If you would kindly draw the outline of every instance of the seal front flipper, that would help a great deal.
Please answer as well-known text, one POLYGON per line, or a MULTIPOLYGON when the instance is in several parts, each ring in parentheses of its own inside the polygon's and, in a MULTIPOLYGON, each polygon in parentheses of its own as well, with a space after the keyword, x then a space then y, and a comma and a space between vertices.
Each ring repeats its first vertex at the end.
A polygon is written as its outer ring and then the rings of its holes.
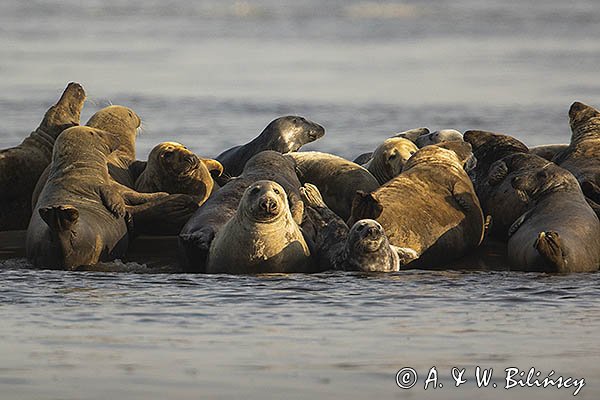
POLYGON ((395 251, 399 258, 399 267, 401 268, 413 261, 419 258, 419 254, 414 250, 410 248, 404 247, 398 247, 390 244, 390 248, 395 251))
POLYGON ((473 209, 474 201, 474 195, 469 191, 467 186, 461 181, 457 181, 453 186, 452 191, 452 197, 463 211, 467 213, 473 209))
POLYGON ((505 179, 508 174, 508 166, 504 161, 500 160, 493 163, 490 167, 488 174, 488 181, 489 185, 494 186, 498 185, 501 181, 505 179))
POLYGON ((100 188, 100 196, 105 207, 117 218, 121 218, 125 216, 126 210, 125 202, 122 195, 118 191, 114 186, 104 186, 100 188))
POLYGON ((540 232, 534 244, 534 247, 545 261, 553 268, 553 272, 558 272, 565 271, 566 265, 565 255, 561 246, 561 242, 559 234, 553 231, 548 231, 546 232, 540 232))
POLYGON ((532 209, 523 214, 516 220, 513 223, 510 227, 508 231, 508 236, 509 238, 517 232, 517 231, 520 227, 532 213, 532 209))

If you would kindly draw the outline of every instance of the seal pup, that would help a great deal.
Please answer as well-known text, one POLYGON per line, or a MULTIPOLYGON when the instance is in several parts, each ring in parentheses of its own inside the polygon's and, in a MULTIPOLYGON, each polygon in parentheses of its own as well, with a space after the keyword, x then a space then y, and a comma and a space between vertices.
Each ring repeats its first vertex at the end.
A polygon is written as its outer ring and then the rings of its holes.
POLYGON ((553 160, 556 164, 570 171, 576 178, 580 184, 584 194, 598 215, 600 214, 600 111, 588 105, 578 102, 576 102, 571 105, 569 112, 569 122, 572 133, 570 144, 567 148, 558 154, 553 160))
MULTIPOLYGON (((472 180, 483 211, 485 216, 491 216, 491 225, 489 234, 502 241, 508 240, 508 231, 513 222, 527 210, 528 206, 509 183, 514 175, 514 170, 518 170, 520 166, 507 165, 503 159, 514 154, 526 154, 530 152, 527 146, 512 136, 480 130, 465 131, 464 140, 472 145, 474 155, 477 160, 477 166, 468 173, 472 180)), ((539 159, 532 158, 534 164, 539 164, 539 159)))
POLYGON ((241 175, 231 180, 206 201, 193 215, 185 225, 179 235, 180 262, 186 272, 205 272, 206 266, 206 261, 211 244, 216 234, 235 214, 241 199, 246 189, 258 181, 264 180, 275 181, 283 188, 287 196, 292 217, 298 225, 302 223, 304 215, 304 205, 301 199, 300 190, 301 184, 296 174, 293 159, 288 158, 276 151, 263 151, 253 157, 247 162, 241 175))
POLYGON ((529 150, 530 153, 541 157, 551 162, 556 156, 563 151, 568 148, 569 144, 548 144, 546 145, 541 145, 530 147, 529 150))
POLYGON ((415 153, 408 161, 401 174, 371 193, 358 192, 354 200, 349 225, 363 219, 374 219, 384 228, 391 244, 400 247, 413 249, 419 258, 410 265, 422 267, 437 267, 459 257, 476 248, 482 241, 485 227, 483 216, 474 188, 464 168, 468 160, 472 157, 470 144, 463 142, 449 142, 434 146, 426 146, 415 153))
POLYGON ((203 204, 213 191, 214 183, 211 172, 215 171, 219 176, 223 171, 223 167, 218 161, 199 157, 181 144, 176 142, 164 142, 155 146, 149 154, 146 167, 136 180, 135 189, 139 192, 149 193, 154 192, 166 192, 172 194, 187 194, 193 196, 197 201, 199 205, 203 204))
POLYGON ((127 204, 140 204, 148 200, 168 195, 166 193, 140 194, 114 181, 109 174, 107 161, 113 151, 117 150, 121 144, 119 136, 98 129, 87 127, 71 127, 64 131, 56 141, 47 181, 41 193, 27 230, 26 249, 27 258, 37 267, 60 269, 74 269, 83 265, 90 265, 124 256, 129 243, 128 230, 127 204))
POLYGON ((401 173, 403 167, 411 156, 418 150, 417 146, 409 140, 404 138, 389 138, 382 143, 374 152, 371 160, 367 164, 363 165, 377 180, 380 185, 382 185, 401 173))
POLYGON ((253 274, 262 273, 289 273, 314 271, 309 247, 298 225, 292 217, 284 188, 276 182, 263 180, 256 182, 246 189, 234 215, 217 233, 210 247, 207 264, 207 273, 253 274))
MULTIPOLYGON (((429 134, 430 132, 428 128, 424 127, 420 127, 397 133, 390 138, 401 138, 406 139, 414 143, 419 136, 429 134)), ((365 165, 372 159, 374 151, 361 154, 352 161, 359 165, 365 165)))
MULTIPOLYGON (((239 175, 242 171, 247 161, 253 156, 264 150, 273 150, 281 153, 285 153, 297 151, 304 145, 314 141, 324 136, 325 130, 322 126, 316 123, 299 116, 285 116, 276 119, 269 123, 260 135, 247 144, 236 146, 221 153, 215 158, 223 165, 224 171, 224 177, 234 177, 239 175)), ((226 181, 220 180, 218 182, 221 186, 226 181)))
MULTIPOLYGON (((512 265, 521 270, 567 273, 572 272, 588 272, 597 271, 600 265, 600 223, 595 213, 587 203, 576 178, 569 172, 544 159, 545 165, 541 168, 527 168, 511 179, 511 184, 525 200, 532 203, 528 211, 518 218, 509 230, 508 256, 512 265)), ((517 154, 514 158, 523 158, 529 155, 517 154)))
POLYGON ((59 134, 65 129, 79 124, 81 111, 86 97, 84 89, 80 84, 72 82, 68 84, 61 97, 45 114, 38 128, 18 146, 0 151, 0 231, 26 229, 32 214, 32 195, 38 180, 51 161, 54 143, 59 134))
POLYGON ((391 272, 398 271, 405 265, 418 257, 413 249, 399 248, 390 244, 384 230, 378 222, 370 219, 358 220, 350 230, 343 220, 327 207, 317 187, 308 183, 300 189, 305 203, 305 211, 315 233, 314 244, 316 256, 321 270, 327 270, 331 269, 349 271, 378 272, 391 272))
POLYGON ((452 129, 444 129, 421 135, 415 140, 415 144, 420 148, 431 145, 452 141, 463 141, 463 135, 459 131, 452 129))
POLYGON ((368 170, 350 161, 338 156, 326 153, 312 151, 310 152, 295 152, 284 155, 295 162, 298 177, 303 184, 311 183, 318 187, 329 207, 344 220, 348 219, 352 206, 352 202, 357 191, 371 192, 379 187, 379 183, 368 170))

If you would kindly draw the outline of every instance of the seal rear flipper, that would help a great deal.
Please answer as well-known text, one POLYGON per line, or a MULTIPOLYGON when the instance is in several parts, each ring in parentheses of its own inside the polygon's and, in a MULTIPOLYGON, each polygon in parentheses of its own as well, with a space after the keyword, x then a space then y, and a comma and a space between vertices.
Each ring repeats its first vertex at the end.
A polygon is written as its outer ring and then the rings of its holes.
POLYGON ((413 142, 414 143, 417 139, 418 137, 426 135, 430 133, 429 129, 425 127, 419 127, 421 128, 416 128, 398 133, 391 137, 394 137, 405 138, 413 142))
POLYGON ((529 210, 521 215, 519 218, 517 218, 509 228, 507 234, 509 238, 517 232, 517 231, 520 227, 526 220, 529 216, 533 210, 529 210))
POLYGON ((58 233, 70 231, 79 219, 79 211, 74 206, 66 205, 59 205, 55 206, 51 206, 40 208, 39 213, 41 217, 51 230, 58 233))
POLYGON ((315 208, 323 207, 327 207, 319 190, 316 186, 310 183, 305 183, 303 187, 300 188, 300 192, 305 203, 309 206, 315 208))
POLYGON ((43 131, 56 138, 63 130, 73 126, 79 125, 81 112, 86 96, 84 89, 80 84, 72 82, 67 85, 59 101, 47 111, 38 129, 43 131))
POLYGON ((496 186, 505 179, 508 174, 508 166, 502 159, 493 163, 488 171, 488 182, 490 186, 496 186))
POLYGON ((565 255, 561 245, 560 235, 555 231, 540 232, 534 244, 534 247, 551 268, 551 270, 546 272, 558 272, 565 271, 566 267, 565 255))

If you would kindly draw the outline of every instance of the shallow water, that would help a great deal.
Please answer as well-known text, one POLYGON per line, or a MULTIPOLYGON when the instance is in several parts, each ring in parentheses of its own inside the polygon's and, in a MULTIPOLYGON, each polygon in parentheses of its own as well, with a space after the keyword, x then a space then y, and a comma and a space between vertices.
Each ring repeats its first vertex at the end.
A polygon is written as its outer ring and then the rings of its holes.
MULTIPOLYGON (((574 99, 600 106, 600 86, 596 77, 600 60, 600 9, 593 0, 568 3, 561 1, 409 1, 403 2, 325 1, 170 1, 112 0, 81 2, 63 1, 0 2, 0 148, 18 144, 36 125, 69 80, 81 81, 89 95, 82 120, 109 103, 128 105, 143 117, 144 131, 138 141, 140 159, 159 141, 178 140, 203 156, 214 156, 232 145, 250 140, 271 120, 283 114, 301 114, 326 126, 326 137, 306 147, 351 157, 370 150, 390 133, 415 127, 494 130, 515 135, 529 145, 569 141, 567 110, 574 99)), ((587 379, 577 398, 597 399, 600 393, 598 292, 600 273, 559 276, 502 272, 406 272, 388 275, 335 274, 244 277, 111 273, 77 273, 31 270, 20 260, 0 261, 0 355, 0 391, 2 399, 210 398, 364 398, 369 395, 385 398, 505 398, 560 399, 572 397, 573 389, 502 389, 505 367, 538 368, 543 379, 553 369, 557 374, 587 379), (395 373, 405 366, 415 367, 420 377, 417 387, 407 391, 396 387, 395 373), (475 389, 474 367, 493 368, 495 388, 475 389), (445 388, 423 391, 424 378, 435 364, 445 388), (469 383, 453 388, 450 368, 465 368, 469 383)))

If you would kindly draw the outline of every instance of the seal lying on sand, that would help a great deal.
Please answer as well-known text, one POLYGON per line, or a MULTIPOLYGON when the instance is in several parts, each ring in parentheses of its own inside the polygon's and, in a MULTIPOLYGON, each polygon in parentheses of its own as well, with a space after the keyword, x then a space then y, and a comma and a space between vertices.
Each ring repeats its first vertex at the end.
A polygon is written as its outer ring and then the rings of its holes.
POLYGON ((51 161, 54 143, 59 134, 65 129, 79 124, 81 110, 86 97, 84 89, 78 83, 69 83, 58 102, 48 110, 38 128, 17 147, 0 151, 0 231, 26 229, 30 219, 32 210, 31 200, 34 189, 38 180, 51 161))
POLYGON ((275 181, 257 181, 246 189, 235 214, 218 232, 211 244, 207 264, 206 273, 278 273, 311 272, 315 270, 308 245, 298 225, 292 217, 284 188, 275 181))
POLYGON ((377 180, 364 168, 341 157, 326 153, 316 152, 295 152, 284 155, 296 162, 296 170, 298 177, 302 183, 311 183, 318 187, 329 207, 343 219, 347 220, 350 215, 353 200, 357 191, 371 192, 380 186, 377 180))
MULTIPOLYGON (((525 271, 566 272, 586 272, 597 271, 600 265, 600 223, 595 213, 587 203, 576 179, 571 173, 546 160, 543 168, 526 168, 511 180, 512 185, 526 201, 532 203, 530 209, 519 218, 510 229, 510 238, 508 242, 508 256, 512 265, 525 271)), ((527 158, 527 154, 515 154, 512 158, 527 158)))
POLYGON ((383 184, 390 180, 401 173, 403 167, 408 160, 418 149, 416 145, 408 139, 402 138, 390 138, 386 140, 374 151, 372 159, 364 166, 377 180, 379 184, 383 184))
MULTIPOLYGON (((311 121, 299 116, 284 116, 274 120, 263 130, 261 134, 249 143, 231 148, 220 154, 216 159, 223 165, 225 177, 234 177, 239 175, 242 171, 247 161, 253 156, 264 150, 273 150, 282 153, 297 151, 304 145, 320 138, 326 133, 323 127, 311 121)), ((218 181, 221 186, 227 181, 218 181)))
POLYGON ((463 255, 477 247, 482 240, 484 232, 484 221, 482 212, 471 181, 463 168, 472 155, 470 144, 463 142, 449 142, 436 146, 427 146, 421 149, 410 158, 401 174, 371 193, 359 192, 356 196, 348 224, 353 224, 362 219, 376 219, 383 227, 392 245, 415 250, 420 259, 413 262, 411 266, 437 267, 463 255))
POLYGON ((35 266, 58 269, 73 269, 83 265, 90 265, 124 256, 128 246, 128 227, 126 203, 133 204, 140 204, 148 200, 168 195, 166 193, 140 194, 114 181, 110 176, 108 171, 107 160, 112 152, 120 147, 119 136, 98 129, 87 127, 73 127, 64 131, 56 141, 47 181, 42 191, 28 228, 26 249, 27 257, 35 266))
POLYGON ((597 214, 600 215, 600 112, 594 108, 579 102, 574 102, 570 108, 569 113, 570 126, 572 131, 571 141, 568 148, 559 153, 553 160, 555 163, 571 172, 577 178, 586 197, 587 197, 597 214))
MULTIPOLYGON (((429 134, 430 132, 428 128, 424 127, 420 127, 398 133, 390 138, 401 138, 406 139, 414 143, 419 136, 429 134)), ((364 165, 370 162, 373 157, 373 152, 367 152, 360 155, 353 160, 353 162, 359 165, 364 165)))
POLYGON ((317 187, 307 183, 301 190, 305 204, 305 212, 316 233, 314 241, 316 255, 321 270, 332 270, 375 272, 387 272, 398 271, 404 265, 417 258, 416 252, 411 249, 404 249, 390 245, 383 229, 379 223, 373 220, 366 219, 357 221, 350 230, 343 220, 327 207, 317 187))
MULTIPOLYGON (((509 166, 502 160, 506 157, 515 154, 525 154, 529 152, 527 146, 511 136, 478 130, 471 130, 464 133, 464 140, 472 145, 474 155, 477 160, 477 166, 469 172, 472 180, 484 214, 491 216, 491 228, 489 233, 498 239, 507 241, 509 228, 515 220, 527 210, 528 206, 511 186, 510 182, 514 174, 509 166)), ((538 158, 533 158, 534 162, 539 166, 538 158)))
POLYGON ((174 142, 164 142, 155 146, 151 151, 148 157, 147 166, 137 179, 134 188, 139 192, 149 193, 154 192, 166 192, 172 194, 187 194, 195 197, 199 205, 203 204, 213 191, 214 182, 210 172, 215 171, 219 176, 223 170, 222 165, 216 160, 201 158, 189 150, 182 144, 174 142))
POLYGON ((442 130, 436 131, 426 134, 421 135, 415 140, 415 144, 420 148, 422 148, 429 145, 433 145, 453 141, 463 141, 463 135, 458 131, 451 129, 444 129, 442 130))
POLYGON ((179 243, 182 267, 189 272, 205 272, 207 255, 215 236, 219 231, 235 214, 241 199, 246 189, 258 181, 265 180, 275 181, 283 188, 287 196, 292 217, 297 224, 303 223, 304 207, 299 190, 301 185, 295 172, 295 165, 292 159, 286 158, 280 153, 273 151, 263 151, 250 159, 239 177, 233 179, 221 188, 203 204, 184 226, 179 236, 179 243))

